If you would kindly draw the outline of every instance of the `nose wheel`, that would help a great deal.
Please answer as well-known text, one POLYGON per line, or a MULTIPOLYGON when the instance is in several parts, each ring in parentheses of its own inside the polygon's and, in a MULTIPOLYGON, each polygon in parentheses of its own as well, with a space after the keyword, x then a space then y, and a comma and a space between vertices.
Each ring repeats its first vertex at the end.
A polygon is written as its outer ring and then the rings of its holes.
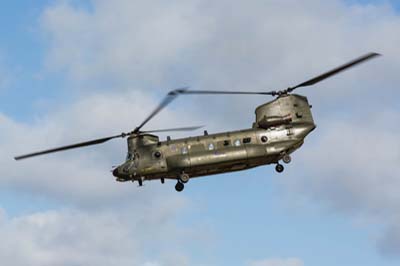
POLYGON ((175 189, 178 193, 179 192, 183 191, 184 188, 184 184, 179 181, 178 181, 176 185, 175 184, 175 189))
POLYGON ((276 172, 281 173, 284 171, 284 166, 278 163, 275 168, 276 172))

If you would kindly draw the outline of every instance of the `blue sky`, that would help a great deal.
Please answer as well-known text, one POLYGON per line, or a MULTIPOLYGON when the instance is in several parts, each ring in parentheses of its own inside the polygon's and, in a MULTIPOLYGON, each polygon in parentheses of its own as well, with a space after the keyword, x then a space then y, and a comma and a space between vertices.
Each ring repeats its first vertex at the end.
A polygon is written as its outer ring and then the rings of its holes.
MULTIPOLYGON (((397 137, 400 109, 397 89, 400 60, 396 50, 400 23, 397 1, 307 1, 303 4, 255 1, 248 5, 192 1, 188 3, 148 3, 120 0, 112 4, 100 1, 15 1, 3 5, 0 11, 0 103, 2 179, 0 193, 0 232, 7 241, 0 245, 0 259, 12 265, 55 265, 104 265, 248 265, 252 266, 375 265, 398 265, 400 252, 396 246, 400 241, 398 193, 399 147, 397 137), (141 188, 131 184, 117 184, 109 172, 111 166, 121 162, 126 149, 123 141, 22 162, 14 162, 11 156, 32 150, 125 131, 140 121, 164 95, 168 88, 189 84, 196 88, 247 89, 287 86, 372 50, 382 52, 385 56, 326 82, 314 89, 303 90, 314 106, 314 114, 318 127, 308 138, 303 148, 296 152, 283 174, 276 174, 272 166, 191 180, 183 193, 177 195, 172 181, 164 185, 152 181, 141 188)), ((252 126, 253 108, 269 99, 251 98, 247 99, 191 97, 177 100, 148 126, 206 124, 211 132, 252 126)))

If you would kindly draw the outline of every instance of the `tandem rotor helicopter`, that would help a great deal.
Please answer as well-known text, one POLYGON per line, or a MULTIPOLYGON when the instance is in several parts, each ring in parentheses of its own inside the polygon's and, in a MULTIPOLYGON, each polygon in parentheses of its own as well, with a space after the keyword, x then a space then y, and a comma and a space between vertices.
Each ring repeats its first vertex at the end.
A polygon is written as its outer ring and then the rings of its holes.
POLYGON ((316 128, 311 111, 311 106, 306 97, 291 93, 297 88, 310 86, 358 64, 380 55, 376 53, 369 53, 345 64, 295 86, 284 90, 264 92, 192 90, 187 88, 177 89, 169 92, 159 105, 140 125, 130 132, 37 152, 15 157, 15 161, 40 155, 104 143, 112 139, 127 137, 128 150, 126 161, 115 168, 112 172, 117 181, 123 182, 130 181, 137 181, 141 187, 144 181, 159 179, 163 184, 166 179, 178 180, 175 187, 176 191, 182 191, 190 178, 242 170, 269 164, 276 164, 275 170, 279 173, 283 172, 284 168, 280 161, 290 164, 291 158, 290 154, 302 146, 305 137, 316 128), (205 130, 203 135, 179 139, 172 139, 168 136, 166 141, 160 141, 158 136, 150 133, 155 133, 173 131, 186 131, 195 130, 202 127, 190 127, 142 131, 143 126, 178 96, 188 94, 216 94, 265 95, 276 96, 275 99, 257 107, 255 111, 256 119, 251 128, 236 131, 213 134, 209 134, 205 130))

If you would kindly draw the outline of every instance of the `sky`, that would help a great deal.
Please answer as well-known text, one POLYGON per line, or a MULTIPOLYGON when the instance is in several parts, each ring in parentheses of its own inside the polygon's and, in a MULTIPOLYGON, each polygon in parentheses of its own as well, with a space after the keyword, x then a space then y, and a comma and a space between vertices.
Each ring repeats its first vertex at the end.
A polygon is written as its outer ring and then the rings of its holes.
MULTIPOLYGON (((400 28, 400 6, 397 1, 335 0, 280 1, 276 0, 243 2, 221 1, 188 1, 74 0, 52 1, 9 1, 0 8, 0 234, 0 260, 6 265, 60 266, 97 265, 167 266, 172 265, 306 266, 363 265, 395 266, 400 262, 400 143, 398 139, 400 112, 398 84, 400 28), (159 102, 170 89, 185 86, 196 89, 243 90, 270 90, 286 88, 371 51, 383 54, 383 56, 309 88, 298 89, 311 101, 317 129, 308 136, 303 147, 292 155, 292 161, 280 175, 270 166, 190 180, 181 194, 174 190, 175 181, 152 181, 139 188, 136 183, 116 183, 110 169, 123 161, 126 151, 126 140, 118 140, 102 145, 15 162, 13 156, 45 148, 116 134, 133 129, 159 102)), ((251 127, 255 117, 253 109, 271 99, 265 97, 181 96, 147 125, 146 129, 199 125, 205 125, 210 133, 251 127)), ((175 139, 185 134, 170 135, 175 139)))

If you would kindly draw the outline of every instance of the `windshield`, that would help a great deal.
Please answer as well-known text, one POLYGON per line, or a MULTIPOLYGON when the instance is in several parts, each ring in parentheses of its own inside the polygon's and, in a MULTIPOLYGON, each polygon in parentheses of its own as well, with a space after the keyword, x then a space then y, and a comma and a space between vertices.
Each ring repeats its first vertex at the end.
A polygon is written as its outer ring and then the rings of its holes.
POLYGON ((133 154, 129 152, 128 151, 126 158, 127 162, 129 160, 133 160, 135 156, 133 155, 135 154, 133 154))

